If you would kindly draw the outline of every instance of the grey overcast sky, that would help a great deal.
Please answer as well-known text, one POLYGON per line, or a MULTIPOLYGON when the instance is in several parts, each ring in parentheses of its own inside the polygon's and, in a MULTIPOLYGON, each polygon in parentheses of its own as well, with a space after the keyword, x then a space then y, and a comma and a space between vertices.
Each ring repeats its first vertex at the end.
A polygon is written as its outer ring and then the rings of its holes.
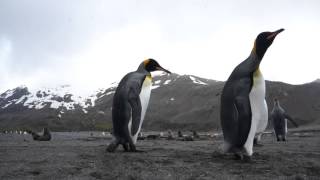
POLYGON ((255 38, 261 31, 272 31, 282 28, 287 29, 277 37, 265 56, 260 68, 267 80, 281 81, 293 84, 299 84, 312 81, 320 77, 319 63, 320 59, 320 0, 251 0, 226 0, 220 1, 208 0, 37 0, 0 0, 0 92, 21 85, 25 85, 32 88, 45 87, 52 87, 64 84, 72 84, 81 94, 100 88, 107 87, 111 82, 118 81, 128 72, 135 70, 144 58, 154 58, 164 67, 178 74, 190 74, 217 80, 226 80, 233 68, 249 55, 255 38))

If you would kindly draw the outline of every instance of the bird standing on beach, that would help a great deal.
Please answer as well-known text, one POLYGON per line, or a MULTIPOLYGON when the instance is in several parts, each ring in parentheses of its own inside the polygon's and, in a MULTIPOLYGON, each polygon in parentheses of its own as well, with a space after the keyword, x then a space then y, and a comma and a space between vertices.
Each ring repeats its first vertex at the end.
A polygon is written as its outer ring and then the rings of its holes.
POLYGON ((287 127, 287 120, 288 120, 296 127, 298 127, 297 123, 290 117, 280 105, 280 103, 278 99, 274 99, 274 105, 273 109, 271 113, 271 118, 276 136, 278 142, 279 141, 286 141, 287 127))
POLYGON ((27 133, 31 134, 33 138, 33 140, 38 141, 50 141, 51 139, 51 134, 48 128, 44 128, 43 131, 43 135, 40 135, 30 130, 27 130, 27 133))
POLYGON ((253 153, 253 144, 254 138, 259 139, 267 126, 268 118, 268 114, 267 105, 265 99, 265 81, 259 67, 262 59, 269 46, 270 46, 277 35, 285 29, 280 29, 273 32, 263 32, 258 35, 254 43, 254 46, 249 57, 237 66, 233 71, 226 82, 221 95, 221 109, 220 114, 221 122, 224 138, 224 152, 234 153, 238 159, 250 160, 253 153))
POLYGON ((153 59, 147 59, 141 63, 137 70, 129 73, 123 77, 118 86, 115 93, 113 98, 112 115, 113 129, 114 141, 108 146, 107 151, 110 152, 114 152, 120 143, 122 145, 125 151, 137 152, 136 147, 137 138, 141 128, 145 115, 148 105, 151 91, 152 81, 152 77, 150 72, 160 70, 168 73, 172 73, 171 72, 161 67, 157 61, 153 59))

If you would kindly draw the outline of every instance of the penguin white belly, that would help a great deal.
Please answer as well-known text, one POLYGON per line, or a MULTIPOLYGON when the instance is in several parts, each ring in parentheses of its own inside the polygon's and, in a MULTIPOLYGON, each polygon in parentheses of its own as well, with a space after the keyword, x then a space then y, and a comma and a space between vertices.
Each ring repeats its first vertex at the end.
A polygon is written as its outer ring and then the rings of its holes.
POLYGON ((287 135, 288 130, 287 125, 287 119, 284 120, 285 122, 284 121, 285 125, 285 132, 287 135))
MULTIPOLYGON (((146 77, 143 83, 139 97, 140 97, 141 107, 141 118, 138 130, 136 134, 132 136, 133 143, 136 144, 138 135, 141 129, 141 128, 145 115, 148 105, 150 97, 151 92, 152 80, 151 76, 146 76, 146 77)), ((132 119, 130 119, 128 128, 131 135, 131 127, 132 119)))
POLYGON ((264 98, 264 102, 261 109, 260 110, 260 118, 259 123, 257 127, 257 132, 255 133, 263 133, 265 130, 267 126, 268 122, 268 109, 267 104, 264 98))
POLYGON ((253 152, 252 150, 253 144, 253 140, 256 134, 258 133, 262 133, 265 129, 267 125, 268 120, 268 116, 267 105, 265 99, 265 81, 259 69, 254 73, 253 84, 252 88, 249 94, 249 97, 252 115, 251 120, 251 125, 248 137, 244 146, 247 153, 251 156, 253 152))

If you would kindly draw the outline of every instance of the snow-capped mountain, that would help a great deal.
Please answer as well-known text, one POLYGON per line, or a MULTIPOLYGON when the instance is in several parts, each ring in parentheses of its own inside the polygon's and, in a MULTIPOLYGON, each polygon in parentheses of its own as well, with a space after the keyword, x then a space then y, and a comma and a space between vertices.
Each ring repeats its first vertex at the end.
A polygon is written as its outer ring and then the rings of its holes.
POLYGON ((8 90, 0 95, 1 102, 0 104, 0 108, 4 109, 16 105, 21 105, 27 108, 32 109, 42 109, 46 107, 54 109, 61 109, 61 112, 69 110, 73 110, 77 108, 81 108, 85 114, 88 107, 94 106, 94 103, 97 97, 96 95, 92 95, 88 97, 75 96, 72 93, 69 85, 64 85, 54 88, 44 88, 32 91, 29 91, 28 87, 22 86, 18 87, 14 89, 8 90))
MULTIPOLYGON (((112 127, 111 122, 111 113, 112 99, 118 83, 113 83, 105 88, 100 89, 88 96, 80 96, 73 93, 72 86, 65 85, 53 88, 29 89, 23 86, 8 90, 0 94, 0 130, 31 128, 40 129, 47 126, 54 130, 78 130, 109 129, 112 127)), ((224 83, 222 82, 198 77, 193 75, 161 74, 154 77, 151 97, 143 128, 152 130, 179 129, 196 129, 200 130, 219 129, 220 125, 219 115, 220 107, 220 96, 224 83)), ((314 82, 302 85, 293 85, 277 82, 267 82, 267 100, 270 111, 273 105, 272 101, 276 96, 288 112, 302 124, 318 122, 320 118, 320 84, 314 82)))

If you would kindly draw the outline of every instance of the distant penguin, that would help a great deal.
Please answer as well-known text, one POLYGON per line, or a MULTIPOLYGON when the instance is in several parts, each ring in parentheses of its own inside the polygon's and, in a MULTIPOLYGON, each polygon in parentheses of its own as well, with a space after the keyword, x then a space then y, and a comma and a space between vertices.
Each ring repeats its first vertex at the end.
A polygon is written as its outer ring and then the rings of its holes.
POLYGON ((167 140, 174 140, 174 138, 173 134, 171 130, 169 130, 168 133, 167 140))
POLYGON ((43 131, 43 135, 39 135, 36 133, 30 130, 27 130, 28 133, 32 135, 33 139, 33 140, 38 141, 50 141, 51 139, 51 134, 48 128, 44 128, 43 131))
POLYGON ((272 121, 277 141, 286 141, 287 127, 287 120, 288 120, 296 127, 298 127, 297 123, 290 117, 280 105, 280 103, 278 99, 274 99, 274 105, 273 109, 271 113, 271 118, 270 118, 272 121))
POLYGON ((192 132, 194 138, 195 138, 199 139, 200 137, 198 133, 196 133, 198 132, 194 130, 190 131, 192 132))
POLYGON ((145 140, 147 138, 141 133, 143 132, 139 132, 137 140, 145 140))
POLYGON ((224 139, 224 144, 223 148, 225 153, 234 153, 238 159, 250 160, 253 153, 253 143, 255 136, 259 138, 267 126, 268 116, 267 105, 265 99, 265 81, 259 68, 260 63, 265 53, 277 35, 285 29, 280 29, 274 32, 263 32, 258 35, 255 41, 254 46, 249 57, 237 66, 230 75, 224 86, 221 96, 221 105, 220 116, 224 139))
POLYGON ((113 129, 114 141, 108 146, 107 151, 110 152, 114 152, 120 143, 122 145, 125 151, 129 151, 136 152, 136 146, 137 138, 141 128, 145 115, 148 106, 152 83, 152 78, 150 72, 160 70, 169 73, 171 72, 161 67, 157 61, 153 59, 147 59, 141 63, 137 70, 133 72, 126 74, 120 82, 117 88, 113 98, 112 115, 113 129))

